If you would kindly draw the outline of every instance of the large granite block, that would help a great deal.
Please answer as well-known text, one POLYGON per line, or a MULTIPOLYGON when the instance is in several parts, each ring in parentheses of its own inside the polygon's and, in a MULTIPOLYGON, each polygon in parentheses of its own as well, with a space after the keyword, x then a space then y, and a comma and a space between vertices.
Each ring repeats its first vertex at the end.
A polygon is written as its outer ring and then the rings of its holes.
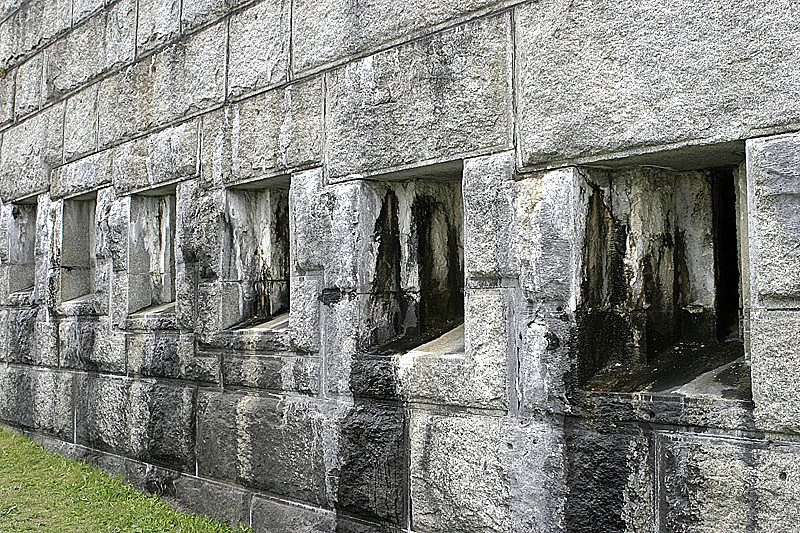
POLYGON ((181 0, 149 0, 139 4, 137 28, 137 53, 142 54, 177 37, 180 31, 181 0))
POLYGON ((260 2, 233 15, 230 20, 228 94, 232 97, 263 88, 285 81, 288 75, 290 44, 290 2, 286 0, 260 2))
POLYGON ((453 159, 461 155, 510 147, 512 130, 510 72, 511 65, 510 18, 505 14, 474 21, 348 64, 326 74, 328 111, 326 147, 331 179, 355 173, 374 173, 430 160, 453 159))
POLYGON ((792 73, 800 60, 800 24, 792 3, 752 0, 738 4, 735 15, 725 0, 716 0, 699 4, 689 1, 670 3, 626 1, 613 3, 586 1, 566 3, 550 0, 524 4, 515 9, 517 94, 521 159, 523 165, 544 165, 573 159, 600 160, 622 153, 653 150, 666 145, 703 144, 748 138, 772 130, 793 130, 800 121, 800 111, 795 104, 800 82, 792 73))
POLYGON ((435 25, 498 3, 497 0, 460 0, 455 2, 443 0, 423 2, 417 0, 399 3, 389 0, 380 0, 364 4, 354 4, 345 0, 338 0, 321 3, 310 0, 300 0, 293 5, 293 71, 298 73, 378 47, 386 43, 408 36, 416 31, 425 30, 435 25))
POLYGON ((186 115, 196 113, 222 102, 224 98, 225 56, 226 33, 224 24, 217 24, 165 49, 102 81, 99 91, 99 141, 101 148, 116 143, 186 115))
POLYGON ((64 112, 64 104, 57 104, 3 132, 2 147, 0 154, 0 195, 3 199, 18 198, 46 189, 51 170, 56 165, 60 164, 62 159, 62 140, 64 112))
MULTIPOLYGON (((19 66, 16 70, 16 84, 13 99, 10 91, 7 95, 8 99, 7 104, 10 106, 13 102, 14 110, 14 118, 20 118, 38 110, 43 102, 44 87, 42 65, 42 60, 43 54, 38 54, 19 66)), ((5 76, 13 81, 13 74, 10 73, 5 76)))
POLYGON ((800 302, 800 273, 796 267, 800 259, 800 135, 784 135, 751 140, 747 144, 747 156, 748 240, 751 299, 752 306, 772 308, 796 308, 800 302))
POLYGON ((64 159, 68 161, 93 152, 97 150, 97 124, 98 110, 97 106, 98 86, 93 85, 80 92, 68 99, 66 103, 64 131, 64 159))

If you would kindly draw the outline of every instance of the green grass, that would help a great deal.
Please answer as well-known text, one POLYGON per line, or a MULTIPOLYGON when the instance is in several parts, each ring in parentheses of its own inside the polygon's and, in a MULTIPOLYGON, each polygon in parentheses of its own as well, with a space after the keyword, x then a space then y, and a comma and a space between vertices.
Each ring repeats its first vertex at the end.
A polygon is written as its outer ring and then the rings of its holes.
POLYGON ((156 498, 146 496, 125 485, 120 479, 112 478, 94 466, 72 461, 46 451, 41 446, 22 436, 0 429, 0 532, 119 533, 181 532, 186 533, 232 533, 229 528, 212 520, 181 514, 156 498))

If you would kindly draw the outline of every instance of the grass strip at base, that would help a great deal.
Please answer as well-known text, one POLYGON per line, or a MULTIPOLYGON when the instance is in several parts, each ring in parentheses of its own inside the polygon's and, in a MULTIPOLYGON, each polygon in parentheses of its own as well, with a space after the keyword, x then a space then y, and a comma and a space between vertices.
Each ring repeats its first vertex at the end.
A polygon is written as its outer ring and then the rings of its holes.
POLYGON ((4 533, 22 532, 31 533, 153 533, 170 532, 193 533, 231 533, 231 529, 213 520, 181 514, 156 498, 139 493, 119 479, 113 478, 94 466, 73 461, 47 451, 36 443, 25 437, 0 428, 0 531, 4 533))

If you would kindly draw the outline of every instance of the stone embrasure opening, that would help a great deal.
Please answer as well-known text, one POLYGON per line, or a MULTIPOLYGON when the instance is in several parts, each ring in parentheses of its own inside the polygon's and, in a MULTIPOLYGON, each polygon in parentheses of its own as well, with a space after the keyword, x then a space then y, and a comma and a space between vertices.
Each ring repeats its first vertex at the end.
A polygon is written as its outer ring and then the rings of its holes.
POLYGON ((641 167, 614 171, 591 170, 586 172, 589 192, 580 303, 577 316, 578 385, 590 390, 672 392, 746 398, 750 395, 749 367, 744 363, 740 324, 742 315, 740 263, 737 234, 737 171, 730 167, 683 172, 641 167))
POLYGON ((64 200, 63 209, 61 260, 61 296, 63 302, 95 294, 96 245, 96 226, 95 222, 96 194, 92 194, 72 199, 64 200))
POLYGON ((227 216, 225 249, 231 252, 223 255, 223 280, 239 294, 238 316, 232 319, 237 327, 250 328, 274 323, 274 317, 288 313, 290 303, 289 288, 290 284, 289 265, 290 250, 289 227, 289 180, 273 180, 258 182, 227 190, 227 216))
POLYGON ((372 234, 372 248, 374 263, 369 282, 366 304, 371 311, 364 314, 369 346, 381 352, 392 353, 409 350, 463 324, 464 311, 463 201, 460 172, 434 178, 372 182, 381 203, 372 234))
POLYGON ((129 241, 129 312, 168 312, 174 310, 175 294, 175 253, 176 197, 173 190, 165 190, 155 194, 136 194, 131 197, 131 219, 129 241))
POLYGON ((32 291, 35 280, 35 246, 37 207, 35 197, 30 203, 13 203, 8 229, 9 252, 8 256, 9 264, 8 272, 9 278, 9 288, 12 293, 32 291))

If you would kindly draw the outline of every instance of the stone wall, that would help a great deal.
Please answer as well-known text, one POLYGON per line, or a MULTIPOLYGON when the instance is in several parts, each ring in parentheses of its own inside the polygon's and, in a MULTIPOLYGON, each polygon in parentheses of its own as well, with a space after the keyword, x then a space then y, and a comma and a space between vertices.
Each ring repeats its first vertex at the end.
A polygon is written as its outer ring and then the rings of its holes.
POLYGON ((444 1, 172 0, 0 0, 0 419, 65 454, 92 462, 188 510, 251 526, 255 532, 626 532, 795 531, 798 502, 800 413, 800 152, 800 11, 788 0, 638 2, 479 0, 444 1))

